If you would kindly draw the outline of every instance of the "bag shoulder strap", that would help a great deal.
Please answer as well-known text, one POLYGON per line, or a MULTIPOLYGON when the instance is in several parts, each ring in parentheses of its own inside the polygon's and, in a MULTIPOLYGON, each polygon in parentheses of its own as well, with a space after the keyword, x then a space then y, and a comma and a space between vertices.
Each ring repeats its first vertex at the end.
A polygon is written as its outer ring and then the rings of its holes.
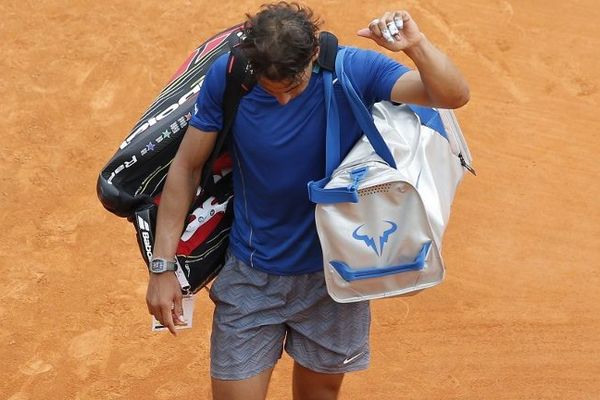
POLYGON ((319 34, 319 47, 320 47, 318 60, 317 61, 318 65, 322 68, 329 71, 335 71, 335 62, 337 54, 338 48, 338 40, 336 36, 330 32, 324 31, 319 34))
POLYGON ((347 49, 341 49, 338 54, 335 65, 335 69, 337 77, 350 104, 353 114, 362 130, 378 155, 392 168, 396 168, 396 164, 392 154, 375 125, 373 119, 371 112, 367 109, 357 93, 348 77, 345 73, 344 64, 344 57, 347 49))
POLYGON ((322 69, 325 99, 326 115, 327 124, 326 129, 326 176, 329 176, 339 163, 340 155, 340 138, 339 121, 337 107, 333 94, 333 74, 335 71, 335 64, 338 51, 338 40, 336 36, 329 32, 320 32, 319 40, 320 48, 318 60, 318 64, 322 69))
POLYGON ((255 83, 254 74, 240 48, 239 49, 239 38, 236 43, 231 44, 231 49, 226 66, 226 84, 224 93, 222 106, 223 110, 223 128, 219 133, 214 147, 210 157, 203 169, 201 184, 201 188, 212 191, 214 184, 212 177, 212 172, 213 166, 216 160, 221 154, 231 130, 242 97, 249 93, 252 89, 255 83))

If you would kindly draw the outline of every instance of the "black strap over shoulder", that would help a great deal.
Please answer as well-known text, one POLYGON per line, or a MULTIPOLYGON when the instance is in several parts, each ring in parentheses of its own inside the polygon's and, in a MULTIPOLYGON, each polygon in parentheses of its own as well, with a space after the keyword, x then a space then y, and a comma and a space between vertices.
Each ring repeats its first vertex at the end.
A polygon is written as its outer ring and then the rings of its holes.
POLYGON ((320 67, 330 71, 335 71, 335 61, 337 53, 338 45, 338 41, 337 37, 333 34, 329 32, 324 31, 319 34, 319 42, 320 50, 318 59, 318 63, 320 67))
POLYGON ((223 128, 219 133, 214 148, 208 161, 203 169, 203 173, 201 183, 202 188, 211 191, 214 185, 212 177, 212 167, 215 161, 222 153, 226 142, 228 138, 242 97, 249 93, 252 89, 255 83, 254 75, 247 60, 240 49, 239 42, 231 45, 231 49, 226 68, 226 85, 223 98, 223 128))
MULTIPOLYGON (((210 190, 215 185, 212 179, 212 167, 215 161, 221 154, 230 132, 242 97, 249 93, 255 84, 256 80, 248 61, 239 47, 239 38, 234 42, 230 43, 231 51, 228 59, 226 71, 226 84, 223 101, 223 128, 219 133, 215 146, 208 161, 203 169, 201 184, 202 189, 210 190)), ((330 32, 322 31, 319 36, 319 44, 320 50, 317 63, 322 68, 331 71, 335 71, 335 62, 338 46, 338 40, 336 36, 330 32)))

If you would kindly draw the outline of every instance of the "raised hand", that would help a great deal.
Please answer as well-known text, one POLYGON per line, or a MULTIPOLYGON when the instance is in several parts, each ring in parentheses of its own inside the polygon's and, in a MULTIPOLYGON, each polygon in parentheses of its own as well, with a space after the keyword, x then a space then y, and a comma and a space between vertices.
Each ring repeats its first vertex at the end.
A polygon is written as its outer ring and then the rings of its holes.
POLYGON ((381 46, 391 51, 397 52, 406 50, 418 44, 424 37, 419 28, 407 11, 402 10, 393 12, 386 12, 382 17, 372 20, 367 28, 360 29, 357 33, 360 36, 371 39, 381 46))

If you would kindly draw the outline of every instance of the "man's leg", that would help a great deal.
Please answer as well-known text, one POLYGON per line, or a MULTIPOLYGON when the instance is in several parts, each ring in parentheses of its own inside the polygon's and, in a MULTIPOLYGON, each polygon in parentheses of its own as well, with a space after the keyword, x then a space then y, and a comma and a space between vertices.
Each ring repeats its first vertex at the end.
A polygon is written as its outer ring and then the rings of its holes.
POLYGON ((293 400, 337 400, 344 375, 343 373, 335 374, 331 374, 319 373, 306 368, 295 362, 293 370, 293 400))
POLYGON ((220 380, 212 378, 212 386, 213 400, 264 400, 266 397, 269 383, 273 368, 270 368, 253 377, 247 379, 234 381, 230 380, 220 380))
POLYGON ((296 290, 288 297, 288 310, 292 315, 286 320, 287 330, 285 350, 295 360, 293 377, 294 381, 293 386, 294 400, 323 399, 337 399, 345 373, 368 368, 370 355, 369 350, 370 311, 368 302, 348 303, 337 303, 328 295, 323 272, 294 277, 296 290))
MULTIPOLYGON (((280 313, 286 306, 286 293, 289 289, 277 284, 280 279, 249 267, 230 254, 226 263, 211 287, 210 296, 215 305, 211 338, 211 370, 213 398, 219 400, 256 399, 261 400, 265 398, 272 371, 281 356, 286 330, 284 318, 280 313)), ((289 282, 288 286, 293 288, 293 282, 289 282)))

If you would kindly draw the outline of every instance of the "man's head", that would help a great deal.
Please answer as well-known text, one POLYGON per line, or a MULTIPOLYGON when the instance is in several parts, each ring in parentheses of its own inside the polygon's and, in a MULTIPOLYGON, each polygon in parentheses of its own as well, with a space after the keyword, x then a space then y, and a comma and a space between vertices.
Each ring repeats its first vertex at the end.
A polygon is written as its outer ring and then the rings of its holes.
POLYGON ((318 36, 319 22, 314 16, 311 10, 296 3, 279 2, 262 6, 260 11, 254 16, 249 15, 244 27, 245 37, 241 46, 253 69, 259 83, 283 104, 303 91, 310 79, 312 63, 318 55, 318 36))

